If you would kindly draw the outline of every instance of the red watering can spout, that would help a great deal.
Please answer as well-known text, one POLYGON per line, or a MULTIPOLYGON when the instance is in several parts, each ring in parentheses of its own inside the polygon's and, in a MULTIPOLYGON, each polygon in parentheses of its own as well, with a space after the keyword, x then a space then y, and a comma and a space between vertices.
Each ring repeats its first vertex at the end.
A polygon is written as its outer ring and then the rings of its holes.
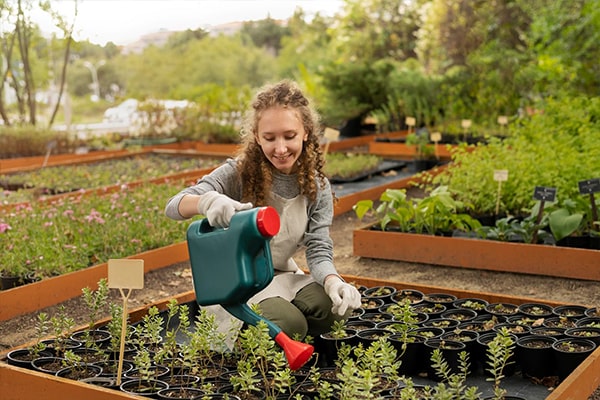
POLYGON ((288 361, 289 366, 291 370, 296 370, 302 367, 311 357, 314 351, 314 347, 311 345, 293 340, 282 331, 273 338, 283 350, 288 361))
POLYGON ((269 330, 269 334, 283 350, 292 370, 298 369, 310 359, 314 350, 313 346, 290 339, 277 325, 252 311, 247 302, 252 296, 262 290, 272 281, 274 274, 269 243, 270 239, 278 233, 280 228, 280 220, 276 210, 270 206, 237 212, 232 218, 228 229, 210 227, 207 219, 192 222, 186 232, 196 298, 199 305, 209 305, 220 304, 232 315, 249 324, 255 325, 260 321, 265 321, 269 330))

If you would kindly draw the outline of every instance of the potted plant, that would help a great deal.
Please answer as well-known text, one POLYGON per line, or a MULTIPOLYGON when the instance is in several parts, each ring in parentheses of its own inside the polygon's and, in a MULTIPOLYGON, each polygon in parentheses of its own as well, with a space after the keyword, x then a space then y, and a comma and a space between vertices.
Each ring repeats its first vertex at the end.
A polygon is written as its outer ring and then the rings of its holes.
POLYGON ((100 376, 102 369, 100 366, 90 363, 84 362, 81 356, 77 355, 73 350, 68 350, 64 353, 63 364, 63 368, 56 372, 56 376, 63 377, 74 380, 81 380, 100 376))
POLYGON ((84 347, 98 351, 107 347, 111 339, 110 332, 105 330, 95 329, 96 323, 100 316, 102 311, 106 308, 109 291, 107 278, 102 278, 98 283, 98 290, 93 290, 88 287, 82 289, 83 298, 88 310, 88 320, 86 329, 71 334, 70 338, 82 342, 84 347))
POLYGON ((596 344, 591 340, 583 338, 575 338, 571 337, 558 340, 552 344, 554 358, 554 362, 559 379, 563 380, 570 375, 573 370, 596 349, 596 344))
POLYGON ((7 355, 7 361, 9 364, 31 369, 32 367, 32 361, 41 357, 48 357, 52 356, 52 352, 46 351, 46 345, 42 339, 48 335, 50 328, 50 322, 48 318, 48 314, 44 312, 40 312, 37 316, 36 325, 35 324, 36 339, 34 344, 26 348, 17 349, 10 351, 7 355))
POLYGON ((415 150, 415 155, 413 161, 413 171, 418 172, 428 170, 438 165, 439 160, 435 156, 435 150, 434 145, 431 143, 428 132, 424 130, 422 131, 412 132, 406 136, 405 144, 409 146, 414 146, 415 150))
POLYGON ((551 376, 554 371, 554 356, 552 350, 552 345, 557 339, 551 336, 527 335, 517 339, 515 353, 517 362, 521 368, 522 377, 529 377, 541 379, 547 376, 551 376))
POLYGON ((334 322, 330 331, 322 334, 315 341, 315 348, 320 350, 319 354, 322 361, 325 365, 330 367, 334 366, 337 359, 340 348, 344 345, 354 346, 357 342, 356 338, 357 330, 346 327, 345 320, 340 320, 334 322))

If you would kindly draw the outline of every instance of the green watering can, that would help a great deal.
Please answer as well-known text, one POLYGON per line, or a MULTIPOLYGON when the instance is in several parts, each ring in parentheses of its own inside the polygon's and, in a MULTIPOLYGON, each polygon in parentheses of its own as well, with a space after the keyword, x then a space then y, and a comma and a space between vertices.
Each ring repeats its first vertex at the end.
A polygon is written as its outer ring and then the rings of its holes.
POLYGON ((311 357, 314 350, 313 346, 291 339, 275 324, 252 311, 247 302, 251 297, 266 287, 273 279, 274 273, 269 242, 280 230, 280 220, 277 211, 271 207, 259 207, 238 212, 232 217, 229 228, 213 228, 206 218, 192 222, 187 231, 187 240, 196 298, 199 305, 220 305, 237 318, 249 324, 255 325, 261 320, 267 324, 271 338, 283 349, 291 369, 296 370, 305 364, 311 357))

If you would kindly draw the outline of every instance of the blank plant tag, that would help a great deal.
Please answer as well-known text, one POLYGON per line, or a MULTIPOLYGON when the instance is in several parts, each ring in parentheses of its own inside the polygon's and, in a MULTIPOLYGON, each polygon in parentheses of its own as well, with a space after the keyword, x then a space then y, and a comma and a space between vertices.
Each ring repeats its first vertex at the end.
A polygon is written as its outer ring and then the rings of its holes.
POLYGON ((502 116, 498 116, 497 122, 501 125, 507 125, 508 123, 508 117, 504 115, 500 115, 502 116))
POLYGON ((340 131, 327 127, 326 126, 324 133, 324 138, 329 142, 336 141, 338 140, 340 135, 340 131))
POLYGON ((494 181, 503 182, 508 180, 508 170, 494 170, 494 172, 493 177, 494 181))
POLYGON ((143 289, 144 285, 144 260, 128 259, 110 259, 108 262, 108 284, 109 288, 124 289, 143 289))
POLYGON ((119 289, 122 297, 122 308, 121 331, 117 376, 117 385, 121 384, 124 355, 126 336, 126 331, 128 311, 128 299, 133 289, 143 289, 144 283, 144 260, 128 259, 109 259, 108 264, 108 284, 109 288, 119 289))
POLYGON ((410 127, 414 127, 416 124, 416 118, 412 117, 406 117, 405 121, 406 125, 410 127))
POLYGON ((471 127, 472 123, 473 122, 469 119, 463 119, 461 122, 461 124, 462 128, 467 129, 471 127))
POLYGON ((435 143, 441 141, 442 136, 440 132, 432 132, 430 135, 430 140, 435 143))

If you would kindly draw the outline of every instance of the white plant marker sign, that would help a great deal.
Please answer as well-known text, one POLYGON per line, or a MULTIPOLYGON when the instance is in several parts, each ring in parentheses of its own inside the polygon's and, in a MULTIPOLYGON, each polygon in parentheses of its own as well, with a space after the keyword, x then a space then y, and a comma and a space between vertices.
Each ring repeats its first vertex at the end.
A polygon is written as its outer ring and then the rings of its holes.
POLYGON ((324 133, 324 137, 326 141, 325 145, 324 154, 325 155, 327 155, 330 143, 338 140, 340 135, 340 131, 327 127, 326 126, 324 133))
POLYGON ((127 323, 127 303, 132 290, 135 289, 143 289, 144 285, 144 260, 130 259, 110 259, 108 262, 108 288, 119 289, 123 300, 122 311, 121 332, 117 379, 117 385, 121 385, 121 379, 123 363, 127 323))
POLYGON ((409 135, 414 127, 415 127, 416 123, 416 118, 414 117, 406 117, 405 120, 406 125, 409 127, 408 131, 409 135))
POLYGON ((442 136, 441 132, 432 132, 430 135, 430 140, 435 143, 434 144, 435 155, 436 159, 439 159, 438 148, 438 142, 441 141, 442 136))
POLYGON ((502 182, 507 181, 508 179, 508 170, 494 170, 494 174, 493 176, 494 180, 498 182, 498 187, 497 198, 495 214, 498 215, 499 213, 500 202, 501 196, 501 190, 502 182))

